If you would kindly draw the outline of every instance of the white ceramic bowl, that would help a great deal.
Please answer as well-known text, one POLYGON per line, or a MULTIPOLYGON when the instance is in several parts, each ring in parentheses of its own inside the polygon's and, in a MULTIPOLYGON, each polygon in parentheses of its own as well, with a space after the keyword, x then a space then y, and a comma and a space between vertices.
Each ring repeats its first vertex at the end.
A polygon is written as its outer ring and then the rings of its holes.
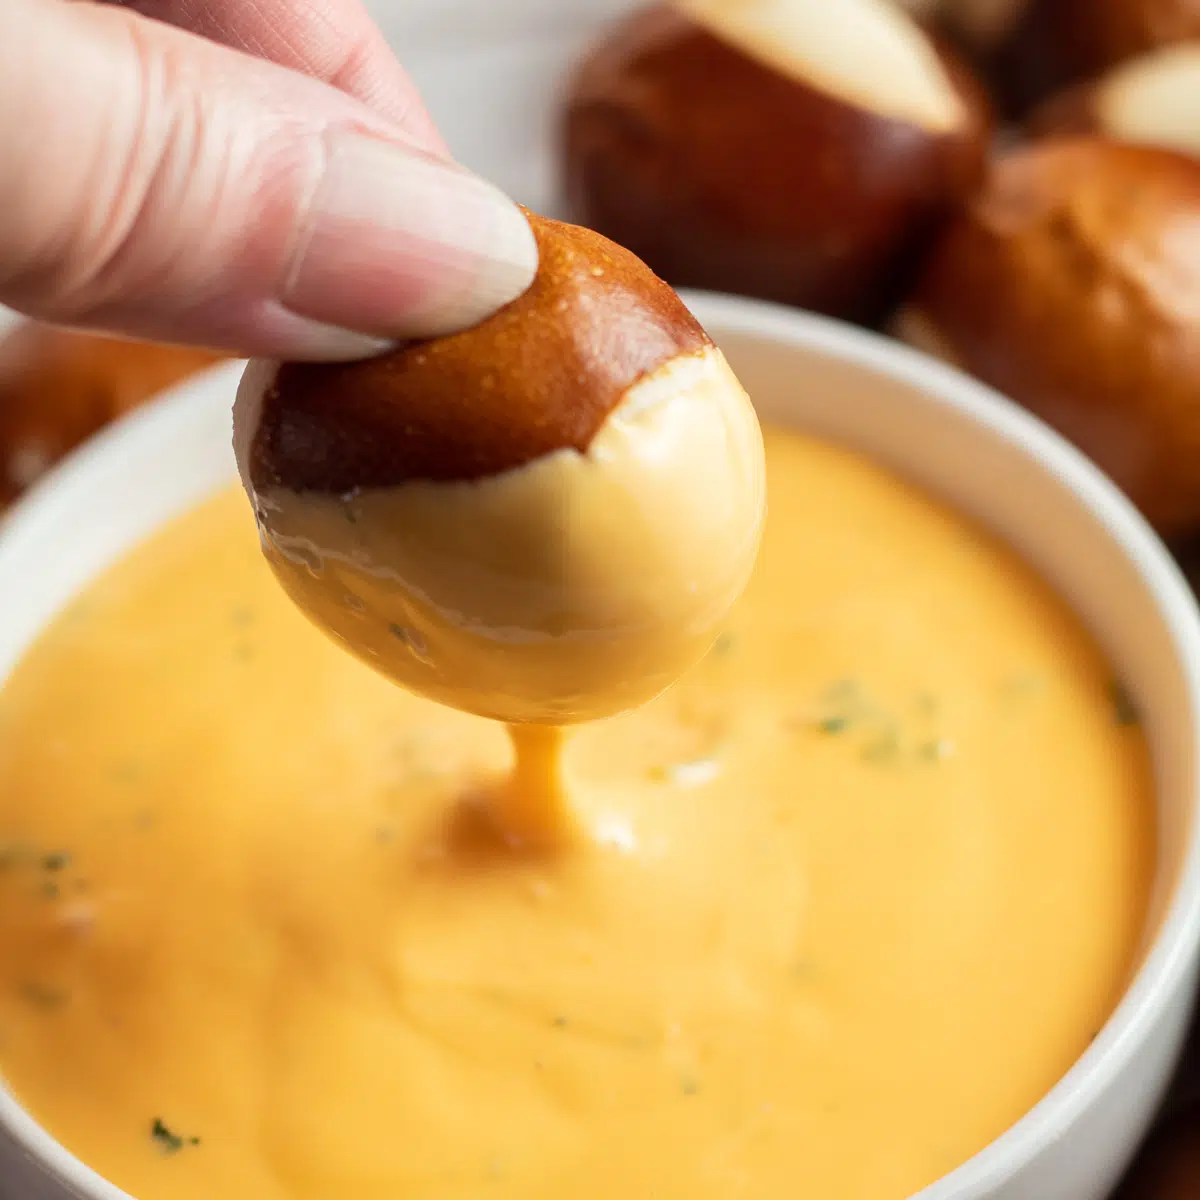
MULTIPOLYGON (((766 420, 796 425, 857 448, 924 486, 1007 539, 1058 588, 1102 643, 1141 708, 1156 766, 1161 853, 1156 888, 1137 975, 1105 1029, 1062 1081, 1020 1122, 980 1154, 921 1194, 922 1200, 1103 1200, 1147 1129, 1179 1053, 1190 1012, 1200 939, 1200 855, 1196 753, 1200 728, 1200 615, 1177 568, 1138 514, 1095 468, 1039 422, 976 383, 898 345, 829 320, 733 298, 693 294, 688 301, 731 360, 766 420)), ((0 682, 67 599, 136 541, 235 477, 229 430, 238 366, 222 366, 102 434, 39 485, 0 530, 0 682)), ((129 1200, 54 1142, 11 1098, 0 1090, 0 1196, 17 1200, 129 1200)))

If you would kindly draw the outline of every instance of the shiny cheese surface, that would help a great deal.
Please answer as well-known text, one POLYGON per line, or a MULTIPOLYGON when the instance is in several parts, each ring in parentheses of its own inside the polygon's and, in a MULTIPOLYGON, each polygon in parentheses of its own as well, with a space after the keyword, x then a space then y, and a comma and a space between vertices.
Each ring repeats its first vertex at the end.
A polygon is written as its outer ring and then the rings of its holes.
POLYGON ((140 1200, 598 1200, 602 1198, 902 1200, 984 1147, 1051 1088, 1105 1021, 1132 968, 1154 866, 1152 787, 1142 733, 1103 659, 1057 599, 1004 548, 896 479, 836 448, 768 429, 769 522, 755 577, 712 653, 649 707, 569 736, 561 775, 580 835, 560 846, 521 850, 495 838, 478 805, 510 770, 511 750, 503 727, 412 697, 342 651, 294 609, 262 559, 244 497, 232 489, 159 534, 86 591, 49 630, 0 693, 0 1072, 30 1111, 71 1150, 140 1200))

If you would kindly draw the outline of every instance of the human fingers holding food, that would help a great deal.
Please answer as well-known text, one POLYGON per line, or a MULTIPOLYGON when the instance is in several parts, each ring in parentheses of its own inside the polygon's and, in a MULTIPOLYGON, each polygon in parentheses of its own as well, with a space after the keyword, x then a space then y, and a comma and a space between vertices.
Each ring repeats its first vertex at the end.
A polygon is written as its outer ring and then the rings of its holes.
POLYGON ((264 535, 285 583, 308 571, 315 585, 292 592, 319 623, 410 687, 514 724, 555 726, 627 709, 655 694, 702 654, 749 576, 763 522, 762 441, 751 405, 721 356, 673 292, 632 256, 595 234, 536 218, 452 163, 412 86, 354 0, 238 5, 229 0, 138 0, 132 4, 58 6, 20 0, 7 18, 23 54, 0 51, 0 107, 19 116, 0 136, 0 156, 36 185, 0 184, 0 203, 11 217, 0 237, 0 299, 43 318, 156 338, 221 346, 256 356, 237 413, 239 459, 264 535), (294 375, 297 361, 377 359, 353 374, 294 375), (350 504, 364 542, 352 545, 347 520, 324 530, 325 501, 350 504), (499 580, 508 603, 480 609, 480 579, 499 580), (373 580, 346 581, 335 567, 353 551, 373 580), (302 477, 313 460, 337 472, 336 491, 302 477), (431 596, 435 611, 412 610, 413 593, 431 596), (71 64, 60 87, 51 64, 71 64))
POLYGON ((366 18, 355 7, 340 41, 318 36, 334 6, 299 6, 311 15, 290 25, 260 6, 257 19, 231 4, 143 3, 144 11, 189 23, 227 46, 119 6, 14 0, 5 5, 0 40, 0 210, 0 301, 39 318, 144 337, 308 360, 361 358, 400 338, 453 331, 474 324, 526 289, 536 269, 536 247, 526 219, 506 197, 450 161, 419 100, 366 18), (233 47, 259 49, 282 61, 268 62, 233 47))
POLYGON ((430 149, 445 151, 445 145, 412 82, 360 0, 256 0, 251 5, 242 0, 101 0, 193 33, 327 83, 365 103, 379 115, 404 128, 413 139, 430 149))

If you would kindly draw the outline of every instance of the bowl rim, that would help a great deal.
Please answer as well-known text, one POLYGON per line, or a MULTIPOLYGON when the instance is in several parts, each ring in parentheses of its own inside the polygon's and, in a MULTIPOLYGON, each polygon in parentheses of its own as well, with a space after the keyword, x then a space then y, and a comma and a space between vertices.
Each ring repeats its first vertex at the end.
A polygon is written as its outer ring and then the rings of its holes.
MULTIPOLYGON (((829 318, 745 298, 685 291, 680 293, 702 321, 722 331, 762 338, 829 355, 916 388, 932 403, 963 415, 1034 462, 1072 492, 1130 561, 1155 601, 1174 649, 1189 698, 1193 745, 1200 745, 1200 608, 1179 566, 1139 510, 1096 464, 1049 425, 997 391, 957 369, 896 340, 829 318)), ((1193 785, 1192 818, 1177 883, 1141 965, 1095 1039, 1050 1090, 1014 1124, 962 1164, 918 1193, 910 1200, 983 1200, 1059 1141, 1123 1073, 1185 987, 1200 939, 1200 779, 1193 785)))
MULTIPOLYGON (((683 290, 680 294, 704 325, 726 333, 764 339, 825 356, 911 386, 937 406, 963 416, 1055 476, 1080 501, 1132 565, 1155 600, 1176 654, 1189 697, 1193 745, 1200 745, 1200 611, 1180 568, 1137 509, 1094 463, 1042 421, 986 385, 891 338, 806 311, 732 295, 683 290)), ((1180 997, 1200 943, 1200 785, 1198 781, 1182 869, 1145 958, 1097 1037, 1043 1098, 995 1140, 910 1200, 983 1200, 1069 1133, 1072 1126, 1109 1090, 1180 997)), ((0 553, 28 527, 55 516, 65 487, 84 491, 89 480, 101 478, 117 455, 157 442, 237 366, 226 361, 166 391, 158 400, 125 416, 67 456, 0 518, 0 553)), ((136 1200, 59 1144, 7 1090, 0 1086, 0 1128, 22 1153, 79 1200, 136 1200)))

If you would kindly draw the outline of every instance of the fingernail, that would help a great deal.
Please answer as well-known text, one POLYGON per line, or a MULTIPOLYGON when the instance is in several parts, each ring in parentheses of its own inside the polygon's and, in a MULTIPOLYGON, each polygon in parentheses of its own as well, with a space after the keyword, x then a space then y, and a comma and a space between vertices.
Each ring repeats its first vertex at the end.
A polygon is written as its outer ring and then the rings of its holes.
POLYGON ((282 324, 269 347, 270 353, 288 359, 321 362, 354 361, 374 357, 394 349, 397 344, 395 340, 375 337, 310 319, 292 315, 292 320, 282 324))
POLYGON ((492 185, 450 163, 398 145, 344 130, 327 134, 326 166, 312 201, 309 220, 287 280, 283 302, 297 315, 380 339, 424 337, 456 332, 478 323, 527 290, 537 271, 537 248, 530 225, 516 205, 492 185))

